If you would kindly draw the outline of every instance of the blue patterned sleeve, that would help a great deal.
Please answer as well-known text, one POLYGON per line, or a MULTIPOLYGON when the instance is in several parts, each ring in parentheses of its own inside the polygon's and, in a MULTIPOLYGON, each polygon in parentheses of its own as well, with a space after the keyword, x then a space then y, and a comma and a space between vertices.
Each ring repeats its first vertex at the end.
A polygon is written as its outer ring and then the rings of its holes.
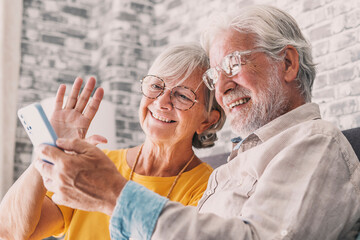
POLYGON ((117 201, 117 203, 110 221, 110 231, 111 239, 117 240, 122 239, 129 239, 130 237, 136 239, 143 239, 150 240, 160 214, 165 204, 169 200, 165 198, 147 189, 147 188, 132 181, 129 181, 125 186, 117 201))

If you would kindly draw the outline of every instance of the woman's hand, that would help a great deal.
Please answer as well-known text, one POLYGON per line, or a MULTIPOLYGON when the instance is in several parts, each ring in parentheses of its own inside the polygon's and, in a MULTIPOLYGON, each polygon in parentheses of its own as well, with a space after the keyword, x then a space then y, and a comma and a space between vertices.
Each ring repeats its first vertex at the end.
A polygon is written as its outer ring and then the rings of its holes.
POLYGON ((51 117, 50 121, 56 133, 59 138, 73 138, 77 137, 81 138, 85 138, 87 132, 91 122, 95 115, 103 98, 104 92, 103 88, 98 88, 95 92, 92 99, 88 105, 91 94, 95 87, 96 81, 94 77, 90 77, 79 97, 79 95, 83 81, 79 76, 75 81, 64 108, 63 109, 63 104, 66 87, 65 85, 60 85, 56 96, 54 112, 51 117))
POLYGON ((122 189, 126 183, 126 179, 121 176, 113 162, 98 148, 82 139, 77 138, 75 139, 58 139, 56 143, 59 148, 54 147, 47 145, 40 145, 36 150, 39 157, 35 161, 35 167, 41 175, 45 186, 49 191, 54 192, 52 199, 56 204, 86 211, 99 211, 111 216, 118 197, 122 189), (53 165, 44 162, 41 158, 53 163, 53 165), (64 148, 65 152, 60 150, 64 148))

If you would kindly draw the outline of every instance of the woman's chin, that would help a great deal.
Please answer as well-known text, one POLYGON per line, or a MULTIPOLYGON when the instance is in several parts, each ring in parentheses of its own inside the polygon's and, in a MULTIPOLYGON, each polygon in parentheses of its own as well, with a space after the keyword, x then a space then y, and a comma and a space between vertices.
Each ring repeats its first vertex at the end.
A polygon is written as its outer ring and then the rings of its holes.
POLYGON ((168 144, 174 140, 174 135, 172 134, 166 133, 152 132, 148 134, 146 134, 147 138, 153 139, 152 140, 152 142, 164 143, 168 144))

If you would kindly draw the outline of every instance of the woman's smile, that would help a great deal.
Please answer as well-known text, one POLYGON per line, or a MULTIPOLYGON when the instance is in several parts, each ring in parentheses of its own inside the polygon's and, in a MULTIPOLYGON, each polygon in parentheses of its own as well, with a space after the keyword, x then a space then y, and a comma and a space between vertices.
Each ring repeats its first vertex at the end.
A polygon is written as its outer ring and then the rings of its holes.
POLYGON ((173 123, 177 121, 175 121, 170 119, 159 115, 155 113, 150 111, 152 117, 155 118, 155 119, 165 123, 173 123))

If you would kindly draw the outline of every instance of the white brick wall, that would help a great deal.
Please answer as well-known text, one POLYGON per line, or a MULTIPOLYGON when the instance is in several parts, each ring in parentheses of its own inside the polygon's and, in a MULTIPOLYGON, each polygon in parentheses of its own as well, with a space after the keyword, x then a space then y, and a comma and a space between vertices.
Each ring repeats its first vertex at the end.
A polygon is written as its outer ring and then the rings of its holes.
MULTIPOLYGON (((314 60, 317 64, 318 71, 313 90, 313 101, 320 104, 321 111, 325 119, 331 121, 342 129, 346 129, 360 126, 360 25, 360 0, 345 1, 341 0, 279 0, 275 1, 259 0, 255 1, 203 0, 196 1, 184 0, 174 8, 168 9, 173 1, 165 1, 159 7, 155 8, 157 16, 161 16, 163 23, 156 26, 158 34, 162 37, 168 35, 168 44, 180 41, 197 41, 201 30, 201 23, 206 21, 207 17, 211 12, 237 9, 242 6, 254 4, 269 4, 289 12, 296 20, 313 47, 314 60)), ((229 147, 226 141, 232 134, 227 126, 219 135, 221 139, 212 150, 200 153, 206 155, 210 152, 215 153, 222 152, 229 147)))
MULTIPOLYGON (((140 130, 137 118, 137 109, 140 99, 138 79, 146 73, 154 58, 164 47, 171 43, 187 41, 198 41, 202 25, 209 14, 218 11, 234 10, 246 5, 255 4, 270 4, 287 11, 298 21, 299 25, 312 44, 314 56, 318 71, 313 90, 313 101, 319 103, 324 118, 334 123, 342 129, 360 126, 360 0, 354 0, 225 0, 96 0, 89 1, 81 0, 63 1, 45 0, 24 1, 24 14, 21 75, 19 86, 19 107, 46 97, 54 96, 59 83, 71 83, 77 75, 85 77, 92 75, 97 77, 106 90, 106 98, 118 104, 116 119, 118 142, 118 147, 127 147, 140 143, 144 137, 140 130)), ((31 145, 20 125, 18 125, 15 164, 15 176, 19 176, 29 163, 31 149, 31 145)), ((212 149, 200 151, 200 157, 231 150, 228 140, 233 135, 227 125, 218 135, 220 139, 212 149)))

